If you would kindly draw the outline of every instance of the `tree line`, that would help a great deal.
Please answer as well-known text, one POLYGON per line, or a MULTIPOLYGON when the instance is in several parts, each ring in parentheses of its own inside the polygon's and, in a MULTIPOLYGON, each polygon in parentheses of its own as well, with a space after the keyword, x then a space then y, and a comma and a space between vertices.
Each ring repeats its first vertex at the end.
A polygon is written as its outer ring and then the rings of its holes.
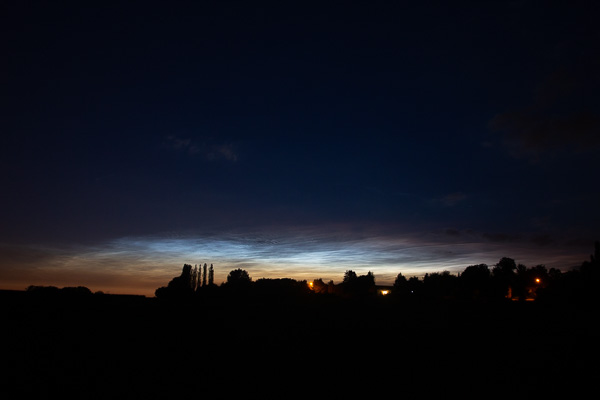
POLYGON ((595 242, 594 253, 578 267, 565 272, 552 268, 548 269, 543 265, 527 267, 511 258, 503 257, 495 265, 479 264, 469 266, 456 275, 447 271, 428 273, 421 277, 405 277, 402 273, 398 274, 393 285, 384 291, 375 283, 375 275, 370 271, 365 275, 358 275, 352 270, 346 271, 341 282, 336 284, 332 281, 325 283, 321 278, 310 282, 287 278, 277 279, 260 279, 254 282, 248 272, 242 269, 235 269, 228 274, 226 282, 218 286, 214 284, 214 270, 211 263, 206 284, 208 264, 204 264, 202 276, 200 269, 185 263, 181 275, 172 279, 167 286, 157 289, 155 293, 157 298, 170 298, 191 297, 196 294, 217 293, 222 294, 290 297, 306 296, 312 293, 345 297, 373 297, 384 292, 389 293, 389 297, 396 299, 491 301, 503 300, 526 301, 597 301, 595 294, 600 283, 600 242, 595 242))
POLYGON ((193 267, 189 264, 184 264, 181 275, 172 279, 167 286, 158 288, 155 292, 156 297, 175 297, 188 296, 201 290, 201 288, 212 287, 214 286, 214 268, 212 263, 208 269, 207 263, 204 263, 204 267, 196 265, 193 267))

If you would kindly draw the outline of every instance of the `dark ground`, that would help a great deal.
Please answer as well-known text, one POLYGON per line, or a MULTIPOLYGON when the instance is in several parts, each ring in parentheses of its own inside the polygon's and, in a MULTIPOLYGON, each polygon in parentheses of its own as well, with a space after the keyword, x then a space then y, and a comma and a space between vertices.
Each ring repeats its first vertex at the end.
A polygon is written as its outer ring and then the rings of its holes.
POLYGON ((181 397, 242 398, 303 396, 340 398, 368 393, 368 397, 441 394, 446 396, 489 397, 509 396, 517 398, 564 394, 576 397, 595 387, 598 376, 597 310, 583 307, 521 303, 482 304, 450 302, 413 303, 386 298, 356 300, 314 295, 301 299, 211 298, 182 303, 135 297, 94 295, 71 298, 49 298, 21 292, 1 292, 0 297, 3 343, 2 391, 19 397, 38 398, 176 398, 181 397))

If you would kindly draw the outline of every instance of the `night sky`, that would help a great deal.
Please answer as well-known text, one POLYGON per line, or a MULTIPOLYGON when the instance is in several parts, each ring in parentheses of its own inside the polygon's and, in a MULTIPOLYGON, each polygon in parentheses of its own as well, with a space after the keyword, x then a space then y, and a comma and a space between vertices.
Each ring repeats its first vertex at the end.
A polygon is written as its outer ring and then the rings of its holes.
POLYGON ((597 1, 385 2, 193 2, 41 2, 7 1, 0 7, 0 102, 0 186, 0 289, 23 289, 29 285, 82 286, 111 293, 141 293, 149 295, 180 272, 182 264, 214 263, 216 284, 223 281, 230 270, 243 267, 253 277, 340 280, 348 268, 360 274, 373 270, 378 284, 392 283, 399 271, 408 276, 446 270, 456 273, 475 263, 495 264, 504 255, 528 266, 542 264, 567 270, 587 259, 600 235, 600 200, 598 151, 600 147, 600 34, 597 1))

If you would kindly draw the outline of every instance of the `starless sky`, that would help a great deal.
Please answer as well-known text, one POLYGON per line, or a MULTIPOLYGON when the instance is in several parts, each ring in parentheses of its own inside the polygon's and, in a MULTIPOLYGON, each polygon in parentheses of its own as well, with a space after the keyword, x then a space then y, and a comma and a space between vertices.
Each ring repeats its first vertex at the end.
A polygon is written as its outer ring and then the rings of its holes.
POLYGON ((179 272, 183 263, 214 263, 217 284, 234 268, 243 267, 254 277, 341 280, 344 270, 373 271, 378 283, 391 283, 399 272, 409 276, 444 270, 457 272, 474 263, 494 264, 503 255, 522 263, 567 269, 588 258, 599 233, 600 62, 597 2, 552 1, 280 2, 39 2, 5 1, 0 10, 1 73, 0 288, 24 288, 28 285, 83 285, 106 292, 151 294, 179 272))

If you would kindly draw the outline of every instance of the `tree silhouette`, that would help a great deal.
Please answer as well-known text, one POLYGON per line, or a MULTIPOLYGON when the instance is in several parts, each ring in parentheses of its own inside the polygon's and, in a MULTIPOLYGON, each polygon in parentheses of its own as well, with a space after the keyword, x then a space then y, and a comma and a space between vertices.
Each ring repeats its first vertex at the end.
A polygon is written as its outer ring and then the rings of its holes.
POLYGON ((214 271, 213 264, 211 264, 209 269, 208 284, 209 286, 213 286, 214 284, 214 271))
POLYGON ((191 282, 191 286, 193 290, 196 290, 198 281, 198 269, 197 265, 195 265, 192 271, 191 282))
POLYGON ((408 279, 407 284, 409 290, 411 295, 417 295, 417 296, 421 295, 421 291, 423 284, 423 283, 418 277, 414 276, 413 276, 408 279))
POLYGON ((596 241, 594 244, 594 253, 590 255, 590 261, 583 262, 580 268, 581 273, 587 278, 594 280, 598 279, 600 270, 600 242, 596 241))
POLYGON ((207 285, 207 264, 205 263, 203 267, 203 272, 202 285, 203 287, 207 285))
POLYGON ((343 282, 341 283, 342 291, 345 295, 352 296, 362 296, 366 295, 370 293, 375 293, 375 279, 373 274, 370 270, 366 275, 357 276, 355 272, 351 270, 347 270, 344 275, 343 282))
POLYGON ((457 285, 458 277, 447 271, 440 272, 442 273, 437 272, 426 274, 423 280, 423 287, 427 296, 433 298, 450 298, 455 296, 457 291, 457 285))
POLYGON ((167 287, 162 287, 158 288, 155 292, 156 297, 163 298, 188 297, 194 292, 192 285, 192 266, 188 264, 184 264, 181 275, 172 279, 169 283, 167 287))
POLYGON ((357 278, 357 276, 355 272, 351 270, 347 270, 344 275, 343 279, 343 283, 348 284, 354 282, 357 278))
POLYGON ((178 280, 181 282, 177 283, 183 286, 181 287, 187 287, 191 288, 192 287, 191 282, 192 284, 192 266, 188 264, 184 264, 182 271, 182 273, 178 280))
POLYGON ((600 241, 595 241, 594 246, 594 255, 593 253, 590 257, 591 261, 591 264, 597 267, 600 265, 600 241))
POLYGON ((507 257, 502 257, 492 270, 493 283, 494 289, 494 295, 497 297, 512 297, 512 286, 514 285, 515 271, 517 267, 515 260, 507 257))
POLYGON ((407 296, 410 292, 408 285, 408 281, 406 277, 401 273, 398 273, 393 286, 393 290, 392 293, 394 296, 401 297, 407 296))
POLYGON ((253 291, 256 295, 269 298, 288 299, 300 298, 309 293, 309 290, 306 281, 299 281, 288 278, 271 279, 265 278, 260 278, 253 285, 253 291))
POLYGON ((247 284, 251 283, 252 279, 248 273, 248 272, 242 269, 235 269, 230 272, 227 277, 227 284, 238 285, 243 284, 247 284))
POLYGON ((515 260, 507 257, 502 257, 499 261, 495 266, 492 271, 493 275, 497 276, 504 275, 512 275, 517 268, 515 260))
POLYGON ((361 275, 356 278, 355 289, 356 294, 360 295, 375 294, 375 275, 370 271, 365 275, 361 275))
POLYGON ((488 265, 484 264, 470 265, 460 274, 460 278, 461 292, 464 297, 471 299, 478 299, 489 295, 490 280, 491 274, 488 265))
POLYGON ((535 279, 533 276, 534 274, 533 269, 528 269, 524 264, 518 264, 516 268, 516 272, 514 277, 512 285, 513 289, 513 297, 517 297, 519 300, 523 301, 530 297, 534 296, 532 285, 535 279))
POLYGON ((584 261, 581 265, 578 272, 573 274, 571 280, 574 281, 570 284, 574 287, 570 290, 575 293, 575 297, 580 301, 587 303, 591 305, 600 303, 600 298, 597 294, 598 288, 600 284, 600 242, 596 241, 594 244, 594 253, 590 255, 590 261, 584 261))
POLYGON ((60 289, 54 286, 39 286, 29 285, 26 290, 28 294, 35 296, 43 297, 48 298, 61 298, 72 299, 77 298, 79 301, 83 298, 93 295, 90 289, 84 286, 70 287, 64 287, 60 289))
POLYGON ((312 290, 316 293, 328 293, 328 285, 324 283, 324 282, 320 277, 319 279, 315 279, 312 284, 312 290))

